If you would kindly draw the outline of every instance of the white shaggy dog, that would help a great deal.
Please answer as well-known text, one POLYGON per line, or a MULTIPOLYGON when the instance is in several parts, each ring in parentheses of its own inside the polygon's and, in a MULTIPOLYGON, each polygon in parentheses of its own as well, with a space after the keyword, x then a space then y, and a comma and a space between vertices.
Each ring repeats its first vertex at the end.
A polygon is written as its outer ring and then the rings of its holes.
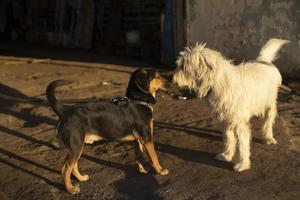
POLYGON ((283 44, 288 43, 288 40, 275 39, 271 39, 263 46, 258 57, 253 61, 241 63, 240 65, 235 66, 218 52, 205 47, 205 44, 198 44, 193 48, 187 47, 184 51, 180 52, 180 55, 177 61, 177 69, 173 77, 173 82, 178 84, 179 87, 186 86, 197 93, 199 98, 206 97, 215 115, 218 119, 226 124, 226 128, 224 138, 225 148, 224 152, 217 155, 216 159, 223 161, 231 161, 236 151, 236 143, 238 143, 239 158, 239 162, 234 165, 234 170, 239 172, 245 170, 250 169, 250 147, 251 133, 249 121, 254 116, 260 116, 264 118, 264 123, 262 131, 265 140, 267 144, 276 144, 277 142, 273 136, 272 127, 277 113, 276 102, 278 90, 282 80, 279 70, 272 63, 277 57, 277 53, 283 44))

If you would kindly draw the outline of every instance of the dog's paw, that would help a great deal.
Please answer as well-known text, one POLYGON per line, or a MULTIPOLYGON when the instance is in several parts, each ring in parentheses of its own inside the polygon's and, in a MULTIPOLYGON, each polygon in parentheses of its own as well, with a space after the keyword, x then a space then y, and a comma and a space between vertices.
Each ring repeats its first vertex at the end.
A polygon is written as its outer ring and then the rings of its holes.
POLYGON ((79 185, 75 185, 69 190, 67 191, 72 194, 76 194, 80 193, 80 189, 79 185))
POLYGON ((88 175, 74 174, 75 177, 80 181, 86 181, 90 178, 89 177, 88 175))
POLYGON ((90 178, 89 177, 88 175, 82 175, 81 179, 79 180, 82 181, 86 181, 90 178))
POLYGON ((266 138, 265 141, 265 143, 269 145, 273 144, 277 144, 277 143, 276 139, 272 138, 266 138))
POLYGON ((232 156, 229 156, 224 153, 219 153, 221 154, 217 154, 215 158, 217 159, 215 160, 222 161, 231 161, 232 160, 232 156))
POLYGON ((250 169, 250 163, 248 164, 240 163, 238 163, 234 165, 234 171, 239 172, 244 171, 250 169))
POLYGON ((164 176, 169 174, 169 170, 167 169, 161 169, 159 172, 159 174, 164 176))
POLYGON ((148 172, 141 163, 138 163, 138 168, 139 172, 143 174, 147 174, 148 172))

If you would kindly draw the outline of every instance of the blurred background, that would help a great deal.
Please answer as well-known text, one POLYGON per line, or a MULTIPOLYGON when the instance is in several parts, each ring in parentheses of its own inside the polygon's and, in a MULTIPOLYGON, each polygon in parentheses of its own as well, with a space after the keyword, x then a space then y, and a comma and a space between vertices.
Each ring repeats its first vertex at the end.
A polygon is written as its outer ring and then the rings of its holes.
POLYGON ((38 200, 43 199, 121 199, 136 200, 147 199, 151 200, 162 199, 178 200, 195 199, 250 199, 300 199, 300 81, 300 0, 0 0, 0 199, 38 200), (175 70, 175 61, 178 54, 186 45, 193 45, 197 42, 207 43, 207 47, 217 50, 236 64, 256 58, 261 48, 269 39, 274 37, 290 40, 290 44, 285 45, 280 52, 280 58, 274 62, 283 76, 283 82, 291 92, 279 92, 278 105, 278 116, 274 125, 274 135, 279 145, 263 145, 261 138, 262 120, 255 118, 251 121, 253 134, 251 148, 252 169, 244 173, 234 173, 232 169, 234 162, 218 162, 213 157, 223 149, 222 134, 224 128, 213 117, 210 109, 204 101, 192 97, 178 99, 164 93, 157 93, 157 102, 154 106, 154 124, 155 146, 161 164, 170 170, 170 175, 163 177, 152 173, 142 175, 137 172, 133 147, 130 143, 101 142, 85 146, 83 155, 79 162, 80 170, 90 175, 90 181, 79 183, 82 192, 75 197, 66 193, 60 173, 62 155, 58 149, 59 145, 55 133, 57 117, 45 100, 45 89, 51 81, 59 79, 71 80, 73 84, 57 89, 57 99, 100 98, 110 98, 124 96, 131 73, 138 68, 145 67, 158 68, 162 71, 175 70))
POLYGON ((100 55, 110 55, 138 59, 157 64, 162 64, 170 68, 174 67, 174 61, 178 53, 185 45, 192 45, 196 42, 208 43, 208 46, 217 50, 238 63, 243 60, 254 59, 257 55, 260 48, 268 39, 275 37, 291 40, 291 43, 279 60, 281 72, 287 77, 298 78, 300 60, 299 56, 300 36, 300 2, 296 0, 281 1, 277 0, 229 0, 225 1, 219 0, 203 0, 199 1, 189 0, 91 0, 0 0, 0 36, 1 40, 0 51, 4 53, 12 48, 10 41, 19 47, 27 43, 91 51, 100 55), (8 48, 5 44, 9 43, 8 48))

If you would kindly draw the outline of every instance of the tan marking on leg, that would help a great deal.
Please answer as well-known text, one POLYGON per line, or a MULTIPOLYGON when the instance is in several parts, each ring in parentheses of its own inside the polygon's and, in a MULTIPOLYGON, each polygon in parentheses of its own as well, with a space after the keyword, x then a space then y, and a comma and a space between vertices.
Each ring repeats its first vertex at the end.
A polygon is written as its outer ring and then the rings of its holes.
POLYGON ((75 162, 72 172, 73 175, 80 181, 86 181, 90 178, 89 177, 87 174, 83 175, 82 176, 80 172, 79 171, 78 166, 78 162, 79 161, 75 162))
POLYGON ((138 167, 139 172, 143 174, 147 174, 148 172, 144 167, 142 163, 139 161, 136 162, 138 167))
POLYGON ((142 155, 144 151, 144 147, 139 139, 139 136, 135 133, 134 132, 134 136, 137 143, 134 144, 134 150, 137 161, 136 161, 139 172, 144 174, 148 173, 148 172, 143 165, 142 162, 144 160, 143 155, 142 155))
POLYGON ((80 158, 83 151, 83 145, 82 148, 78 157, 75 161, 74 166, 72 170, 72 174, 80 181, 86 181, 90 178, 89 177, 88 175, 81 175, 81 173, 79 171, 78 166, 78 162, 80 158))
POLYGON ((69 165, 67 161, 66 162, 62 169, 62 174, 64 181, 65 186, 67 191, 71 194, 76 194, 80 192, 80 191, 79 187, 75 187, 72 185, 71 178, 71 173, 74 166, 74 161, 69 165))
POLYGON ((142 153, 144 152, 144 147, 141 142, 140 140, 136 140, 138 141, 139 148, 142 153))
POLYGON ((149 157, 156 172, 161 175, 167 175, 169 173, 168 169, 163 169, 160 164, 158 160, 157 155, 155 151, 153 142, 147 142, 146 144, 145 142, 145 147, 147 151, 149 157))
POLYGON ((153 134, 154 127, 153 129, 154 125, 153 127, 153 117, 150 121, 150 126, 149 124, 151 132, 151 136, 152 138, 150 139, 153 139, 154 132, 153 134))

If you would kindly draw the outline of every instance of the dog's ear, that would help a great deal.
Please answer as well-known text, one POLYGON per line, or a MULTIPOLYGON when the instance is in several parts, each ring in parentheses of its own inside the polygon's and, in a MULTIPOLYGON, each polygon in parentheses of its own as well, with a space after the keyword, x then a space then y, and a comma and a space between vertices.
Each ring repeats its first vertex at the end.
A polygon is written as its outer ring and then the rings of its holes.
POLYGON ((134 82, 135 86, 143 92, 145 93, 149 93, 150 85, 150 81, 148 76, 147 75, 146 71, 142 69, 139 74, 135 77, 134 82))
POLYGON ((131 99, 136 100, 147 102, 152 104, 156 103, 156 101, 152 94, 150 92, 150 79, 151 79, 148 73, 145 69, 140 69, 136 71, 131 75, 131 76, 128 87, 127 86, 126 96, 131 99))

